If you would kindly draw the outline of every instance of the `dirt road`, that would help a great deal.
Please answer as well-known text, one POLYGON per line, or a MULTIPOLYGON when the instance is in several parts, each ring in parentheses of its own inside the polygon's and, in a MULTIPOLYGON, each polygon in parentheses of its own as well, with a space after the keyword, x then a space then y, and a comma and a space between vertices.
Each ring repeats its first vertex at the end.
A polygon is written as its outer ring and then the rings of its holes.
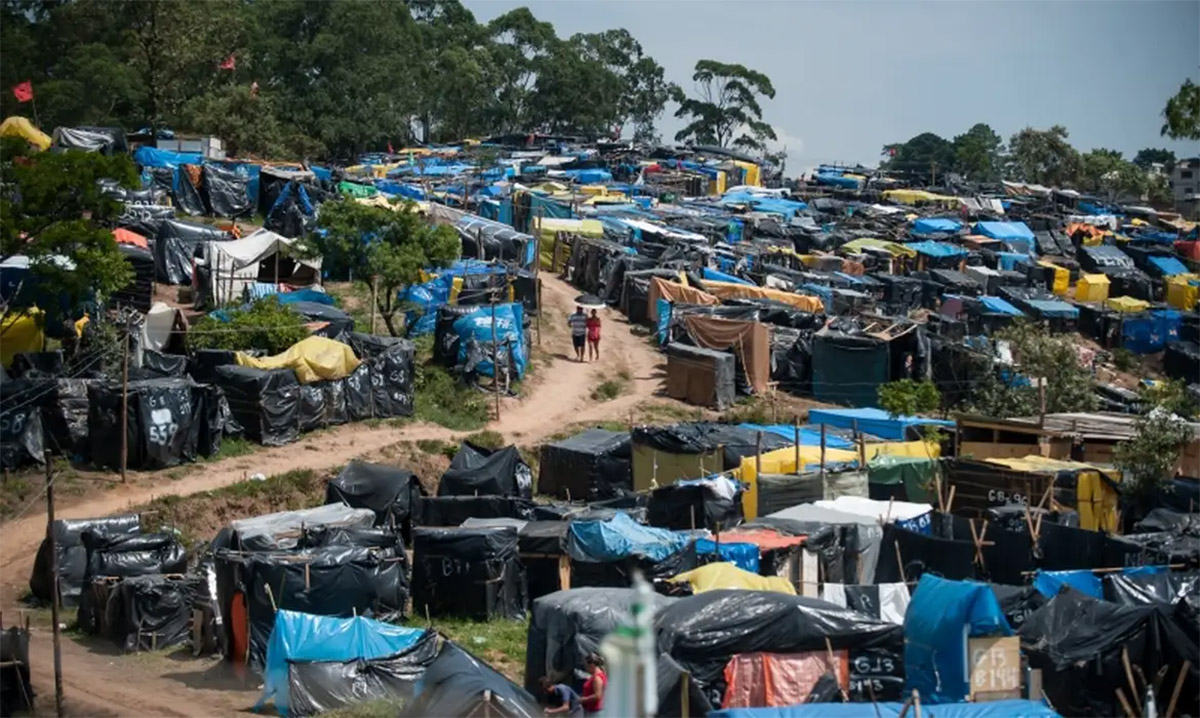
MULTIPOLYGON (((622 419, 659 389, 663 370, 662 357, 615 312, 605 312, 601 360, 593 363, 574 363, 564 321, 579 290, 554 277, 543 275, 542 355, 548 358, 521 398, 503 400, 501 418, 487 427, 520 444, 534 443, 576 422, 622 419), (610 401, 598 402, 590 397, 597 383, 623 372, 629 376, 625 393, 610 401)), ((256 697, 255 686, 241 687, 224 676, 224 665, 158 656, 121 656, 94 641, 78 642, 63 640, 64 682, 72 714, 211 716, 245 711, 256 697)), ((109 515, 166 495, 187 495, 228 486, 258 472, 269 476, 297 469, 332 470, 352 459, 398 442, 426 439, 451 440, 463 433, 428 424, 368 427, 357 423, 319 432, 293 444, 214 462, 174 480, 163 471, 148 481, 117 487, 57 510, 60 519, 109 515)), ((13 616, 25 591, 35 552, 45 534, 44 506, 35 500, 25 515, 0 525, 0 593, 6 616, 13 616)), ((52 665, 49 630, 34 628, 30 650, 36 690, 44 696, 53 694, 52 665)))

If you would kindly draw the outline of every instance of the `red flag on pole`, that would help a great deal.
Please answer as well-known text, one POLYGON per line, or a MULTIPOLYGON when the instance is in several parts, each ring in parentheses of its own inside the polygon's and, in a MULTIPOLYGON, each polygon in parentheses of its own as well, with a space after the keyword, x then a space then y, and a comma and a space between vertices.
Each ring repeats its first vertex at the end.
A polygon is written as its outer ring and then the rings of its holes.
POLYGON ((235 55, 232 54, 219 64, 219 69, 224 70, 231 70, 235 69, 236 62, 235 55))
POLYGON ((12 87, 12 92, 17 101, 23 103, 33 100, 34 95, 31 81, 27 80, 12 87))
POLYGON ((387 146, 387 150, 389 154, 394 154, 392 143, 389 141, 387 146))

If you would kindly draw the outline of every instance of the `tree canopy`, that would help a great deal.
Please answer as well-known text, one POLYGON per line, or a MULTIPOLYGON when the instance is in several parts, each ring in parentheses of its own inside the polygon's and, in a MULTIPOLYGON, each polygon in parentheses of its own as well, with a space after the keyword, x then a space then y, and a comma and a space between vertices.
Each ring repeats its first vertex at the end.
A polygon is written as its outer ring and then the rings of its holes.
POLYGON ((687 125, 674 135, 677 141, 689 141, 726 147, 732 146, 751 151, 766 151, 766 141, 778 139, 771 125, 762 120, 761 98, 774 99, 775 90, 769 78, 764 74, 739 64, 731 64, 705 59, 697 62, 692 77, 698 97, 687 97, 678 87, 671 93, 680 106, 674 115, 687 121, 687 125))
MULTIPOLYGON (((638 139, 650 139, 672 89, 661 67, 629 32, 618 29, 559 38, 551 24, 538 20, 528 8, 516 8, 483 25, 457 0, 409 0, 405 2, 358 2, 354 0, 213 0, 201 3, 155 0, 115 4, 94 0, 27 0, 0 4, 0 40, 5 56, 0 78, 6 88, 31 79, 44 126, 110 125, 215 134, 227 140, 233 153, 271 158, 352 158, 359 152, 414 142, 443 142, 502 133, 541 131, 607 136, 622 126, 632 126, 638 139)), ((0 96, 0 117, 26 110, 7 92, 0 96)))
POLYGON ((1196 85, 1190 78, 1184 81, 1180 88, 1179 92, 1168 100, 1162 112, 1164 123, 1161 129, 1161 134, 1174 139, 1200 140, 1200 85, 1196 85))

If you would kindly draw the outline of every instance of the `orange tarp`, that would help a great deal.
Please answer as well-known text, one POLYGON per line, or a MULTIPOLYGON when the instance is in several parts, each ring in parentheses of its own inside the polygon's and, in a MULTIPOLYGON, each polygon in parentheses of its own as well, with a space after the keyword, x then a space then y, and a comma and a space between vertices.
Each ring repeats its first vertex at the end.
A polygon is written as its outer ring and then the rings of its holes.
POLYGON ((821 313, 825 310, 820 299, 816 297, 801 295, 777 289, 753 286, 734 283, 704 280, 704 288, 710 294, 723 300, 735 298, 750 299, 769 299, 783 302, 803 311, 814 313, 821 313))
POLYGON ((842 689, 849 690, 849 663, 847 650, 833 651, 814 651, 790 654, 774 653, 753 653, 735 654, 726 665, 724 672, 727 687, 722 708, 776 707, 797 705, 805 702, 820 678, 827 673, 833 673, 842 689))
POLYGON ((661 298, 673 303, 683 303, 703 305, 719 305, 722 301, 717 297, 703 291, 664 280, 660 277, 651 278, 648 296, 647 316, 651 323, 657 323, 658 319, 657 310, 657 300, 661 298))
POLYGON ((778 532, 765 530, 740 530, 721 532, 721 540, 733 543, 750 543, 757 546, 762 550, 771 550, 803 545, 808 537, 786 536, 778 532))
POLYGON ((757 395, 764 396, 767 392, 770 373, 770 340, 767 325, 755 322, 723 319, 699 315, 686 314, 682 318, 688 334, 698 346, 719 351, 728 351, 736 357, 745 369, 747 380, 757 395))
POLYGON ((144 249, 149 249, 148 240, 139 234, 123 228, 118 228, 113 230, 113 236, 117 243, 134 245, 144 249))

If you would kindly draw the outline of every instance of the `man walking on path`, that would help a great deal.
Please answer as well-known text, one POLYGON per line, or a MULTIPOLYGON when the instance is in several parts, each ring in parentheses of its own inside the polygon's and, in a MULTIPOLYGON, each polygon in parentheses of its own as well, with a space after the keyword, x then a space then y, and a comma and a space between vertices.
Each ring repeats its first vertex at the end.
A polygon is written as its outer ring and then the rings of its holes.
POLYGON ((577 362, 582 362, 586 361, 584 356, 587 334, 587 317, 583 310, 582 306, 577 305, 574 313, 568 317, 568 321, 571 331, 574 350, 577 362))

